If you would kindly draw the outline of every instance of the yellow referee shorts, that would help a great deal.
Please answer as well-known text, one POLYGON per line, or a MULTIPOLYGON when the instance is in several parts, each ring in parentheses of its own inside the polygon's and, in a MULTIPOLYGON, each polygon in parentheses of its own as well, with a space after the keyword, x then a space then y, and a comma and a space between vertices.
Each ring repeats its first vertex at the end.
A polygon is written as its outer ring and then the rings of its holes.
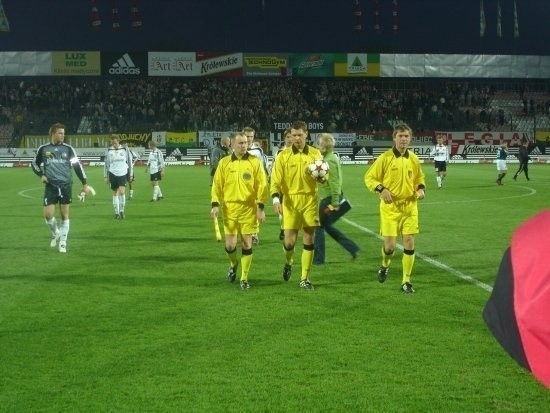
POLYGON ((391 204, 387 204, 382 200, 380 204, 380 235, 385 236, 396 237, 403 234, 419 234, 418 209, 417 200, 406 200, 404 201, 395 201, 391 204))
POLYGON ((290 195, 284 194, 282 205, 283 211, 283 229, 293 229, 297 230, 306 227, 312 227, 319 226, 318 205, 318 200, 316 196, 308 195, 290 195))
POLYGON ((259 232, 259 222, 257 218, 257 205, 255 204, 251 205, 239 203, 228 203, 224 205, 223 212, 223 221, 224 233, 229 235, 248 234, 255 234, 259 232))

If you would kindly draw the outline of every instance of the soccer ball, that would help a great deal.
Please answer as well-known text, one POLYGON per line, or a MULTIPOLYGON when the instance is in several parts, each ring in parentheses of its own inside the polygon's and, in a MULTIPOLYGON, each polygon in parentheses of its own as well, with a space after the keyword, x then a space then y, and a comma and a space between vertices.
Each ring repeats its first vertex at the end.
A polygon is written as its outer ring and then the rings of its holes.
POLYGON ((82 190, 81 191, 78 196, 78 198, 80 202, 84 202, 87 196, 94 196, 96 195, 96 191, 95 190, 91 185, 87 185, 87 189, 86 191, 82 190))
POLYGON ((325 160, 321 159, 320 160, 316 160, 312 162, 308 165, 307 172, 308 175, 318 182, 324 182, 328 176, 329 170, 329 165, 325 160))

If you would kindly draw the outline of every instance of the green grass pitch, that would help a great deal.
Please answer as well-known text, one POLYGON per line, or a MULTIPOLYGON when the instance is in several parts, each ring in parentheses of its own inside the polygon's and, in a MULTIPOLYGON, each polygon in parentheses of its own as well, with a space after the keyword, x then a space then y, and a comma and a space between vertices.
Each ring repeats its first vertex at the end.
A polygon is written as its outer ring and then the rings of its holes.
POLYGON ((210 216, 209 175, 207 167, 169 167, 162 185, 165 199, 152 204, 148 175, 138 167, 134 200, 127 202, 125 221, 114 221, 110 192, 102 180, 102 168, 87 168, 90 183, 98 190, 95 198, 73 203, 67 255, 49 247, 49 232, 42 218, 41 185, 29 168, 0 169, 2 242, 0 248, 0 411, 222 412, 357 412, 361 411, 472 412, 544 412, 550 408, 550 392, 506 354, 487 329, 481 317, 503 253, 517 225, 550 205, 550 166, 530 165, 532 181, 510 179, 518 164, 511 164, 503 186, 497 186, 495 165, 450 165, 443 189, 437 191, 433 165, 424 165, 428 184, 427 195, 420 205, 421 232, 416 241, 417 256, 412 278, 417 294, 400 294, 401 251, 397 251, 385 285, 376 280, 381 244, 378 233, 378 200, 362 183, 366 166, 344 166, 344 191, 354 207, 337 225, 361 246, 361 256, 353 262, 344 250, 327 237, 327 264, 312 268, 313 293, 298 288, 300 243, 292 280, 282 281, 283 252, 278 236, 279 221, 268 204, 266 224, 262 226, 249 277, 251 288, 247 293, 225 280, 228 264, 222 243, 216 243, 210 216))

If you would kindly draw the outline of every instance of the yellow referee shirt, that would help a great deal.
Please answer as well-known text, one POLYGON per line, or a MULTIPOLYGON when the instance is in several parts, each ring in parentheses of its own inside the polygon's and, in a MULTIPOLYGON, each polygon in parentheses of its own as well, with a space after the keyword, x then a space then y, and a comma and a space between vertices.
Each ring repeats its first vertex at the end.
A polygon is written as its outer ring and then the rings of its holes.
POLYGON ((392 194, 394 201, 411 200, 416 198, 416 190, 425 187, 425 175, 422 170, 418 157, 408 149, 402 154, 394 147, 380 155, 367 171, 364 177, 365 184, 371 191, 381 192, 382 188, 388 189, 392 194))
POLYGON ((306 175, 306 171, 309 164, 315 160, 323 158, 319 150, 309 145, 305 145, 304 149, 300 151, 294 145, 285 149, 278 154, 275 160, 271 175, 270 192, 272 196, 303 195, 310 194, 315 197, 318 189, 315 180, 306 175))
POLYGON ((240 159, 234 154, 222 158, 219 163, 215 173, 211 193, 211 200, 213 204, 234 203, 245 204, 253 208, 258 204, 265 204, 268 194, 267 179, 260 159, 247 153, 245 153, 240 159))

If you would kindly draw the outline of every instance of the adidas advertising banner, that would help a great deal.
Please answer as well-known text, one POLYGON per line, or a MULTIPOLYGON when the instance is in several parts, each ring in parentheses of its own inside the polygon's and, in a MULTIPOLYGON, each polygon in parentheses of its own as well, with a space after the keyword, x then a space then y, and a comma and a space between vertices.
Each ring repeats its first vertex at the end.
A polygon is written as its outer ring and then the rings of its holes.
POLYGON ((147 53, 143 52, 123 52, 119 53, 101 53, 101 69, 103 75, 114 76, 128 77, 147 76, 147 53))

